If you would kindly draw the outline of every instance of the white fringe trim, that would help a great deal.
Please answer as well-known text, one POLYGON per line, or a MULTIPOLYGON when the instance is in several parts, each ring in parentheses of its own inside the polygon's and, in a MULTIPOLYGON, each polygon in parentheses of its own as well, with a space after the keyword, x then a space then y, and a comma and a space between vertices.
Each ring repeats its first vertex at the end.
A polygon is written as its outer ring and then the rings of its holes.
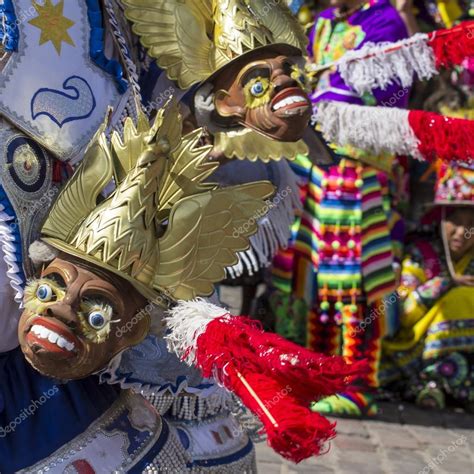
POLYGON ((368 43, 358 50, 350 51, 343 56, 338 65, 339 71, 346 84, 353 88, 360 95, 377 88, 384 90, 396 81, 404 87, 410 87, 414 81, 415 73, 421 81, 429 79, 438 73, 433 49, 428 44, 428 35, 419 33, 410 38, 394 43, 368 43))
POLYGON ((325 139, 340 146, 350 145, 376 155, 386 152, 401 155, 408 155, 418 159, 424 160, 418 149, 419 141, 409 124, 408 116, 410 111, 388 107, 368 107, 335 102, 323 102, 317 106, 316 119, 320 126, 325 139))
POLYGON ((291 226, 295 219, 296 210, 301 209, 301 202, 299 196, 299 189, 296 176, 286 161, 282 161, 279 170, 281 172, 279 188, 272 202, 275 204, 269 211, 265 217, 259 220, 257 233, 250 237, 250 248, 247 250, 238 254, 239 262, 232 267, 227 268, 228 275, 232 278, 240 277, 246 271, 250 276, 257 272, 262 268, 267 267, 271 265, 273 258, 280 248, 286 248, 291 235, 291 226))
POLYGON ((201 298, 190 301, 181 301, 174 307, 168 311, 169 316, 165 319, 169 333, 164 337, 167 341, 169 351, 174 352, 178 357, 191 366, 195 360, 196 342, 198 337, 205 332, 208 324, 215 319, 224 316, 232 317, 227 310, 212 304, 201 298))
POLYGON ((250 242, 251 246, 248 250, 238 253, 237 255, 239 259, 238 263, 231 267, 227 267, 226 270, 228 275, 231 279, 235 279, 243 275, 246 270, 250 276, 258 272, 261 267, 265 266, 265 264, 260 262, 257 254, 253 248, 252 241, 250 242))

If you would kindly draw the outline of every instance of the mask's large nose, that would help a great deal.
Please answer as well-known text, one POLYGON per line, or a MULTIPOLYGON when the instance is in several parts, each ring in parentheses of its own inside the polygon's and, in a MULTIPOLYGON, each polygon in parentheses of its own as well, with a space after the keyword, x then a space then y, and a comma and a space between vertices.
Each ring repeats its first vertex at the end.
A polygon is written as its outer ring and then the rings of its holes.
POLYGON ((286 73, 283 69, 279 69, 280 73, 274 73, 272 77, 272 81, 274 85, 274 89, 275 93, 277 93, 282 90, 291 87, 299 87, 298 83, 286 73))
POLYGON ((276 92, 277 94, 280 90, 291 87, 299 87, 297 81, 291 77, 288 71, 288 67, 286 64, 286 59, 281 61, 276 62, 273 66, 271 79, 274 85, 275 94, 276 92))
POLYGON ((65 295, 61 301, 58 301, 51 305, 46 310, 46 315, 58 319, 72 329, 78 328, 78 316, 80 296, 80 291, 84 283, 81 278, 76 278, 68 287, 65 295))
POLYGON ((72 329, 76 328, 78 324, 77 312, 68 304, 66 304, 63 302, 58 302, 48 307, 45 312, 47 317, 55 318, 59 320, 65 324, 72 329))

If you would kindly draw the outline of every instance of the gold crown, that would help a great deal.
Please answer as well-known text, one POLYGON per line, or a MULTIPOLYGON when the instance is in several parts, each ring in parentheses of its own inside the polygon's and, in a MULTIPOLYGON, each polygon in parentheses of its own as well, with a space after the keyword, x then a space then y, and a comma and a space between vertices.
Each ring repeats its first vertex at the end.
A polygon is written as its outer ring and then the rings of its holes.
POLYGON ((301 54, 305 51, 307 40, 303 30, 286 5, 282 2, 275 2, 268 6, 268 0, 123 0, 126 16, 133 24, 133 30, 140 38, 143 45, 151 56, 157 60, 158 65, 166 71, 169 78, 178 82, 179 88, 186 89, 197 83, 204 81, 228 64, 246 54, 262 47, 271 47, 284 53, 301 54))
POLYGON ((110 147, 104 133, 105 125, 98 131, 77 170, 58 197, 42 229, 43 239, 58 249, 113 272, 128 280, 147 298, 154 299, 160 293, 174 299, 190 299, 211 294, 214 283, 225 278, 225 268, 238 262, 236 253, 248 248, 248 237, 258 230, 254 217, 265 205, 264 200, 273 195, 274 187, 266 181, 218 189, 217 185, 202 182, 220 165, 206 161, 211 147, 198 147, 202 131, 198 129, 182 137, 182 120, 176 103, 170 101, 158 114, 151 128, 143 113, 139 116, 136 128, 130 118, 126 119, 122 141, 117 132, 112 135, 110 147), (112 194, 98 203, 100 196, 113 177, 116 187, 112 194))

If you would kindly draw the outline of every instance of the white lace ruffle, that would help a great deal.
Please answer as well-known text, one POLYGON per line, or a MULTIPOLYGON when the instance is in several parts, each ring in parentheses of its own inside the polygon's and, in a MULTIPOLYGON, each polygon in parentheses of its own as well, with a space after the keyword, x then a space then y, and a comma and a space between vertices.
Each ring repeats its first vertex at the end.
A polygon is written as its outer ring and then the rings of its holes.
POLYGON ((10 285, 15 292, 14 300, 22 307, 23 301, 23 286, 25 282, 21 276, 21 270, 18 264, 16 255, 17 245, 15 242, 15 237, 12 229, 12 225, 17 225, 13 217, 4 212, 4 207, 0 205, 0 245, 3 253, 3 257, 8 269, 6 273, 9 280, 10 285))
MULTIPOLYGON (((202 382, 201 386, 194 386, 189 383, 187 377, 182 377, 181 383, 172 383, 164 380, 162 384, 156 383, 145 382, 129 376, 135 374, 124 374, 120 369, 122 358, 124 351, 114 357, 109 363, 107 367, 98 373, 101 383, 106 383, 111 385, 118 384, 123 390, 130 389, 146 397, 153 396, 157 398, 162 397, 171 396, 172 400, 182 394, 187 393, 205 398, 213 395, 221 389, 218 385, 207 379, 202 382)), ((160 371, 160 365, 157 363, 156 370, 160 371)))

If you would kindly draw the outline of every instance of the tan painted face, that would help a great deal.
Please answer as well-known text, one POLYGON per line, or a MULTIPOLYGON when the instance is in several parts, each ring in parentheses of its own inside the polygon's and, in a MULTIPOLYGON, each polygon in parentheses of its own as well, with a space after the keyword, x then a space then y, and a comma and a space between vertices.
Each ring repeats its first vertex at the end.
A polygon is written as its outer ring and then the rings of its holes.
POLYGON ((19 338, 22 350, 30 364, 45 375, 62 379, 77 379, 85 377, 105 367, 117 353, 140 342, 147 335, 150 324, 149 315, 137 312, 146 306, 146 299, 130 284, 112 273, 97 269, 67 257, 68 261, 58 257, 43 270, 41 278, 30 283, 25 290, 25 309, 19 322, 19 338))
POLYGON ((474 210, 470 207, 462 207, 456 209, 449 213, 444 223, 443 224, 445 229, 447 240, 452 257, 456 260, 461 258, 474 247, 474 210))
POLYGON ((226 120, 229 125, 239 125, 251 128, 279 141, 292 142, 301 139, 310 119, 312 109, 310 100, 302 87, 304 80, 295 63, 290 58, 273 52, 263 51, 258 55, 254 55, 250 63, 237 62, 231 65, 214 79, 215 101, 217 120, 226 120))

